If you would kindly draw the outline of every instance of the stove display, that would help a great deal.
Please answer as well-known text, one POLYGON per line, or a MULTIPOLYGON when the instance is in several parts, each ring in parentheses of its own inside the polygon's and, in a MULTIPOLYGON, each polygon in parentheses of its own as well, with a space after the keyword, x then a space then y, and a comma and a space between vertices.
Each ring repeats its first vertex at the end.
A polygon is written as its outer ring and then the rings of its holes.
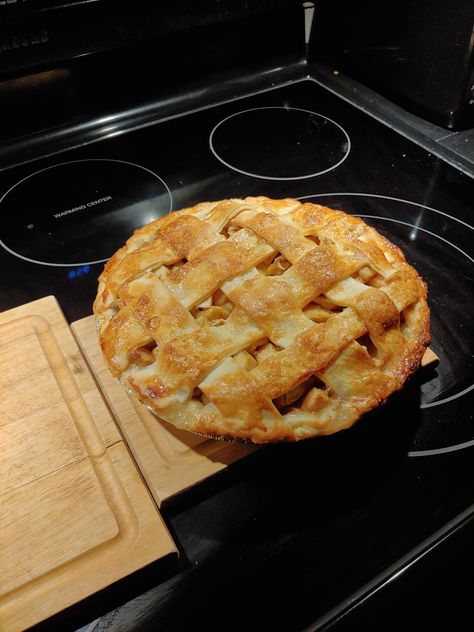
POLYGON ((213 153, 225 166, 245 175, 270 180, 295 180, 309 178, 321 175, 339 166, 348 157, 350 150, 350 140, 348 134, 339 124, 323 115, 311 111, 287 106, 261 107, 240 111, 225 118, 216 125, 210 135, 209 144, 213 153))
MULTIPOLYGON (((193 506, 165 515, 189 562, 189 569, 154 588, 152 612, 161 626, 179 629, 209 625, 207 604, 212 584, 213 603, 227 609, 229 594, 237 594, 243 584, 250 595, 258 593, 258 604, 273 604, 257 610, 252 619, 267 629, 301 629, 388 570, 404 564, 408 553, 472 505, 472 452, 474 448, 474 338, 470 313, 474 298, 473 180, 312 81, 306 80, 143 128, 0 173, 1 242, 2 310, 53 293, 70 321, 90 314, 103 261, 138 227, 169 211, 209 200, 257 195, 308 199, 359 215, 399 246, 428 283, 432 320, 432 347, 441 359, 438 367, 418 374, 386 405, 345 432, 296 445, 278 446, 259 451, 257 458, 240 469, 238 476, 193 506), (285 599, 274 599, 285 585, 285 599), (179 593, 179 609, 172 596, 179 593)), ((246 623, 238 612, 234 623, 246 623)))

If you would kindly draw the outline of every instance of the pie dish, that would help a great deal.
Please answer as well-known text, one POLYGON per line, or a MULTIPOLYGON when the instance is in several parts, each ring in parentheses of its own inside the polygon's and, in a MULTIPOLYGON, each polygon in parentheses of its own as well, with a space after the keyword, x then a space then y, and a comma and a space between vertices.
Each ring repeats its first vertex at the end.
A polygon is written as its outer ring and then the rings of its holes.
POLYGON ((171 213, 137 230, 104 266, 94 306, 101 348, 110 371, 153 413, 180 428, 207 435, 262 443, 299 440, 348 428, 366 412, 382 404, 418 367, 429 341, 429 313, 426 284, 406 261, 401 250, 360 219, 323 206, 288 199, 274 200, 262 196, 203 203, 171 213))

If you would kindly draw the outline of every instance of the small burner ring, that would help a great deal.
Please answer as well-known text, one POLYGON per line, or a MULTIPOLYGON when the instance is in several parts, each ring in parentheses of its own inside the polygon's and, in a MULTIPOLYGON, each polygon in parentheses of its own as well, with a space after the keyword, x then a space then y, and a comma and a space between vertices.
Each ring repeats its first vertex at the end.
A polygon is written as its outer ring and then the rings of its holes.
POLYGON ((335 169, 341 165, 349 155, 351 147, 350 137, 344 128, 335 121, 314 111, 288 106, 268 106, 239 111, 228 116, 215 125, 210 134, 209 145, 214 156, 227 167, 246 176, 269 180, 297 180, 316 177, 335 169))

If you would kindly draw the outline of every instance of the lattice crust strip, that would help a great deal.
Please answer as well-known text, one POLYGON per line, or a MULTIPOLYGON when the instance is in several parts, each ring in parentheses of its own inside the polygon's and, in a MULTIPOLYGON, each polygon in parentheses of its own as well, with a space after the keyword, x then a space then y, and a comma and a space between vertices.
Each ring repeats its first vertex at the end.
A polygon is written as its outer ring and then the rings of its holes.
POLYGON ((319 205, 261 197, 202 204, 172 213, 138 230, 104 267, 94 308, 103 352, 112 373, 153 412, 179 427, 206 434, 264 442, 295 439, 336 432, 353 424, 363 413, 381 404, 394 391, 400 389, 409 375, 417 368, 429 341, 429 313, 426 286, 399 249, 358 218, 319 205))

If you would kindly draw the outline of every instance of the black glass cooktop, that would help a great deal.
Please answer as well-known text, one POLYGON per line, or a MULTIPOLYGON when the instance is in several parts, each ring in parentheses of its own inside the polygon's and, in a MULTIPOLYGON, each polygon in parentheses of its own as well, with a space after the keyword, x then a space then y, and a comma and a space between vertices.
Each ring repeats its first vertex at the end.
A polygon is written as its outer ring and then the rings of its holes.
MULTIPOLYGON (((211 600, 217 611, 234 608, 238 596, 254 594, 255 617, 270 629, 301 629, 337 605, 462 512, 473 502, 472 463, 474 444, 474 335, 471 316, 474 293, 474 245, 473 180, 315 83, 307 80, 114 137, 113 123, 108 139, 0 173, 2 309, 54 293, 70 321, 90 314, 98 277, 104 263, 135 229, 165 213, 201 201, 252 195, 306 199, 357 214, 402 248, 408 259, 428 282, 432 321, 432 347, 441 359, 437 367, 421 372, 388 404, 345 433, 296 445, 266 448, 241 468, 237 477, 183 510, 170 511, 167 518, 189 562, 189 567, 156 588, 156 602, 148 614, 163 621, 165 630, 184 629, 193 610, 193 625, 209 624, 208 613, 197 605, 211 600)), ((246 624, 242 614, 235 614, 235 626, 246 624)))

